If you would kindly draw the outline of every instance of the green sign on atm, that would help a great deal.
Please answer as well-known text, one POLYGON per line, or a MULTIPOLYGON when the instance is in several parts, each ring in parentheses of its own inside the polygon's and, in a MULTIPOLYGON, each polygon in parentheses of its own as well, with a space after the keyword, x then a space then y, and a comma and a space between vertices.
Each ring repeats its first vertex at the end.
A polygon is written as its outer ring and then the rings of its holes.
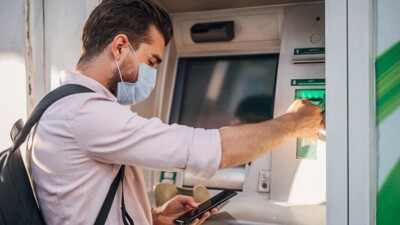
POLYGON ((294 51, 294 55, 302 55, 319 54, 325 54, 325 48, 323 47, 318 47, 316 48, 295 48, 294 51))
POLYGON ((291 82, 291 86, 324 86, 325 84, 325 79, 292 79, 291 82))

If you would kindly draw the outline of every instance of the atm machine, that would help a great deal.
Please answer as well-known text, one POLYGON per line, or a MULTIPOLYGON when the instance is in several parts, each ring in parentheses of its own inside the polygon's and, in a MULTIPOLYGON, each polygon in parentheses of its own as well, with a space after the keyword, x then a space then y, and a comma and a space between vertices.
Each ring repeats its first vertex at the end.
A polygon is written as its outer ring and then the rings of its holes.
MULTIPOLYGON (((277 117, 285 113, 289 105, 296 99, 305 98, 325 109, 325 20, 323 3, 299 4, 271 6, 262 6, 234 9, 222 9, 203 12, 179 12, 171 14, 174 28, 174 39, 165 52, 165 64, 160 68, 156 90, 146 104, 154 106, 153 112, 166 122, 205 128, 218 128, 222 126, 256 122, 277 117)), ((173 171, 152 172, 146 176, 152 185, 161 182, 169 182, 182 187, 192 187, 198 184, 203 184, 209 188, 212 194, 222 189, 233 189, 239 192, 218 214, 207 220, 206 224, 297 224, 318 225, 325 224, 326 212, 326 156, 325 143, 319 140, 301 139, 292 139, 272 151, 272 152, 244 165, 219 171, 212 179, 208 180, 185 173, 173 171)), ((170 5, 167 0, 158 0, 167 10, 170 5)), ((134 110, 140 113, 140 107, 134 110)))

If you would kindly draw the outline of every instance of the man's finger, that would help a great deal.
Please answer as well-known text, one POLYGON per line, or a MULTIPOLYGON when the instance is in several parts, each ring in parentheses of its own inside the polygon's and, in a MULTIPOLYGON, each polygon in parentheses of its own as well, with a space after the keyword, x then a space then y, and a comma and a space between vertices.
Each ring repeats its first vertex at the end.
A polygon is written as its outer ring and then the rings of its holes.
POLYGON ((198 224, 202 224, 209 216, 210 218, 211 213, 210 215, 210 212, 205 212, 207 213, 204 213, 200 220, 198 224))
POLYGON ((314 105, 317 107, 315 109, 317 113, 322 113, 322 107, 318 105, 314 105))
POLYGON ((319 132, 318 131, 314 133, 309 137, 312 139, 318 139, 319 137, 319 132))
POLYGON ((189 225, 198 225, 200 220, 197 218, 189 225))
POLYGON ((318 130, 325 129, 325 125, 324 122, 321 121, 320 126, 319 128, 321 128, 318 130))
POLYGON ((193 197, 184 195, 178 195, 174 197, 180 204, 184 205, 188 205, 192 207, 192 208, 196 208, 199 206, 195 203, 195 199, 193 197))
POLYGON ((301 99, 300 101, 304 104, 308 105, 312 105, 312 102, 310 100, 306 99, 301 99))
POLYGON ((211 215, 217 214, 216 213, 218 212, 218 208, 214 208, 210 211, 211 215))

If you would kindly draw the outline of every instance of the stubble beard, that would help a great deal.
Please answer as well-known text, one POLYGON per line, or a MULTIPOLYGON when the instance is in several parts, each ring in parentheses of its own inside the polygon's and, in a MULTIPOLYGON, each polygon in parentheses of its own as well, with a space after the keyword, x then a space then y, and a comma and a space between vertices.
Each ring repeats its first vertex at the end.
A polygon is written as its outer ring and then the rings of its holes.
POLYGON ((108 84, 109 89, 112 94, 116 97, 117 97, 118 82, 120 82, 120 76, 118 72, 118 69, 115 67, 112 71, 113 76, 109 79, 108 84))
MULTIPOLYGON (((117 68, 116 64, 112 71, 113 76, 109 79, 108 84, 109 89, 112 94, 117 98, 118 84, 121 80, 120 75, 117 68)), ((118 66, 120 66, 121 74, 122 77, 124 82, 129 82, 134 83, 134 79, 132 75, 128 75, 128 70, 129 72, 128 66, 126 60, 123 60, 121 64, 118 66)))

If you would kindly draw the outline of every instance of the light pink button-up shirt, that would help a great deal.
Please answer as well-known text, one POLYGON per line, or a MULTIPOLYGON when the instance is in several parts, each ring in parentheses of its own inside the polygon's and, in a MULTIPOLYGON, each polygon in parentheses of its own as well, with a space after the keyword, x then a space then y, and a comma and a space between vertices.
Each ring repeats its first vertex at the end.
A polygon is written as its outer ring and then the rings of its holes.
MULTIPOLYGON (((71 72, 62 72, 63 84, 72 83, 84 85, 97 93, 81 93, 65 97, 49 107, 40 120, 34 136, 31 163, 33 180, 39 203, 44 215, 45 220, 48 225, 58 225, 62 224, 75 225, 81 224, 86 225, 93 224, 111 184, 118 171, 121 164, 126 164, 124 184, 124 192, 127 211, 132 217, 136 225, 152 224, 151 210, 142 174, 141 167, 162 170, 186 171, 206 177, 211 177, 218 169, 221 157, 221 142, 218 130, 196 129, 175 124, 171 125, 164 124, 158 118, 146 119, 141 117, 116 102, 116 98, 103 86, 91 78, 71 72)), ((122 224, 120 208, 121 196, 121 185, 118 190, 108 217, 106 224, 122 224)))

